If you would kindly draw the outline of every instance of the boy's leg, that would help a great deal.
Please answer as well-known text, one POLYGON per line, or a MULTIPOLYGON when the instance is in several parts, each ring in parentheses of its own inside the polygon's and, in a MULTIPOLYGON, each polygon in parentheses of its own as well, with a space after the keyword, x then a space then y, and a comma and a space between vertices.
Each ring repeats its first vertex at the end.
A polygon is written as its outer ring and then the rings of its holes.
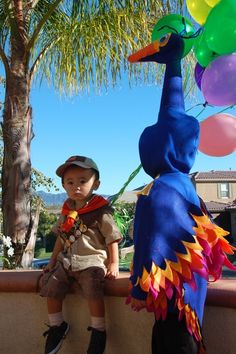
POLYGON ((46 338, 45 349, 45 354, 54 354, 58 352, 69 330, 69 325, 64 321, 62 311, 62 304, 63 304, 62 300, 60 300, 53 298, 47 298, 48 314, 49 324, 49 328, 43 335, 48 338, 46 338))
POLYGON ((92 332, 91 333, 90 342, 87 350, 87 354, 103 354, 105 349, 106 343, 105 317, 105 307, 103 299, 99 299, 97 300, 89 300, 88 303, 90 314, 91 320, 90 318, 91 323, 90 327, 87 329, 92 332))
POLYGON ((99 331, 105 331, 105 306, 104 301, 103 299, 100 299, 96 300, 88 300, 88 305, 90 314, 90 318, 91 324, 89 325, 93 328, 98 330, 99 331))
POLYGON ((58 262, 54 268, 49 272, 44 274, 42 281, 42 287, 40 291, 40 296, 47 297, 47 301, 49 324, 49 329, 43 334, 46 338, 45 349, 45 354, 53 354, 57 353, 60 348, 65 337, 69 330, 69 326, 63 319, 62 308, 63 300, 65 296, 68 291, 70 284, 70 279, 66 271, 63 267, 61 263, 58 262))
POLYGON ((48 297, 47 300, 48 314, 56 313, 58 312, 62 312, 62 307, 63 301, 59 299, 53 298, 48 297))
POLYGON ((104 290, 103 292, 104 285, 104 281, 105 273, 102 268, 95 267, 91 267, 83 271, 79 274, 78 280, 83 292, 84 297, 87 299, 90 313, 91 320, 90 327, 87 329, 91 331, 90 343, 88 347, 87 354, 103 354, 105 349, 106 343, 105 318, 104 290))
POLYGON ((62 300, 59 300, 55 298, 47 298, 47 302, 48 314, 49 323, 50 327, 53 326, 58 326, 63 322, 62 305, 62 300))
POLYGON ((93 300, 88 300, 88 304, 91 320, 91 327, 95 328, 99 330, 104 331, 105 329, 105 308, 104 299, 102 298, 103 299, 93 300))

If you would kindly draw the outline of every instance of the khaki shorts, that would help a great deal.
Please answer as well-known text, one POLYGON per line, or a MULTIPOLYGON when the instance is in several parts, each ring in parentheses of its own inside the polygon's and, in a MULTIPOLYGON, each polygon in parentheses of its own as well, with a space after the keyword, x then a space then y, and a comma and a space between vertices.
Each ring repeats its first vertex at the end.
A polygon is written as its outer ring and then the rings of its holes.
POLYGON ((58 261, 55 266, 50 272, 43 274, 41 282, 41 286, 40 295, 44 297, 55 298, 61 300, 63 300, 70 289, 71 284, 75 281, 80 285, 84 297, 89 300, 95 300, 103 298, 104 294, 104 287, 105 269, 98 267, 90 267, 84 270, 74 272, 70 270, 66 270, 63 266, 62 263, 58 261))

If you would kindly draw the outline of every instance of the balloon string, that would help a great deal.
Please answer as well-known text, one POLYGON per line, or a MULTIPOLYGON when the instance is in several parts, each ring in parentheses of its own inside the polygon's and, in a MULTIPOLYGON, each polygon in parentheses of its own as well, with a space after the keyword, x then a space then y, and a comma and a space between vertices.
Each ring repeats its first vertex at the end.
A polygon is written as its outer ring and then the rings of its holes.
POLYGON ((227 110, 231 109, 235 107, 235 105, 230 105, 232 106, 229 106, 222 110, 216 113, 219 114, 225 112, 227 110))
MULTIPOLYGON (((190 91, 191 93, 195 84, 193 83, 190 87, 185 95, 184 99, 186 100, 186 99, 190 93, 190 91)), ((186 86, 186 85, 185 84, 185 86, 186 86)))
MULTIPOLYGON (((203 106, 202 110, 197 114, 195 118, 198 118, 203 112, 206 108, 207 106, 210 107, 215 107, 213 106, 208 104, 208 102, 204 102, 206 103, 200 103, 195 105, 191 107, 187 110, 186 109, 186 113, 199 106, 203 106)), ((227 107, 216 113, 214 114, 220 114, 230 109, 232 109, 236 106, 235 105, 231 105, 227 107)))
POLYGON ((200 103, 198 104, 197 104, 193 106, 186 110, 186 113, 199 106, 202 106, 206 107, 206 103, 200 103))
POLYGON ((203 108, 202 109, 196 116, 196 118, 198 118, 206 108, 206 105, 203 104, 203 108))

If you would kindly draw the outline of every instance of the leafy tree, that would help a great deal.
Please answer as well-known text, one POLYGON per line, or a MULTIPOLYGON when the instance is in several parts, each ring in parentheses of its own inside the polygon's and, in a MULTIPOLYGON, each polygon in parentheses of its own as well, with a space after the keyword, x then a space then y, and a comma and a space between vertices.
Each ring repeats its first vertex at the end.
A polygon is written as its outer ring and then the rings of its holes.
POLYGON ((51 232, 52 225, 56 223, 57 217, 55 214, 50 213, 45 209, 40 213, 40 217, 39 222, 37 233, 38 237, 43 237, 51 232))
POLYGON ((32 229, 31 186, 31 170, 30 147, 33 136, 32 123, 32 108, 30 104, 30 91, 32 82, 36 77, 40 80, 46 77, 56 88, 71 93, 75 91, 88 89, 93 86, 99 89, 104 86, 114 85, 121 77, 122 70, 129 70, 129 80, 142 77, 148 79, 150 66, 128 66, 126 57, 135 49, 137 40, 141 46, 150 40, 150 32, 156 19, 171 11, 181 13, 183 9, 183 1, 155 0, 52 0, 0 0, 0 56, 5 72, 5 95, 2 127, 4 144, 2 183, 3 232, 6 236, 10 234, 20 263, 20 255, 23 251, 30 237, 32 229))
POLYGON ((58 219, 57 215, 55 213, 51 213, 49 210, 45 209, 44 210, 40 212, 39 218, 39 222, 37 232, 37 240, 41 239, 40 240, 40 242, 37 242, 35 255, 37 258, 37 251, 43 248, 46 248, 46 252, 51 251, 52 251, 56 239, 55 234, 52 234, 51 230, 53 225, 55 224, 57 219, 58 219))

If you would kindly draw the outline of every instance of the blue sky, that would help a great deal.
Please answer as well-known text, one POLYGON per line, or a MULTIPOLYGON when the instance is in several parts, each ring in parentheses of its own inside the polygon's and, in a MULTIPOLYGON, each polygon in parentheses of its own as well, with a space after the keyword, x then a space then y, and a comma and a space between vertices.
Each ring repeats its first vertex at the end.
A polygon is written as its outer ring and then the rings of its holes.
MULTIPOLYGON (((123 186, 131 172, 137 168, 139 164, 138 144, 139 136, 145 127, 156 122, 159 106, 161 87, 144 85, 130 88, 124 76, 124 82, 115 88, 110 88, 107 93, 78 95, 71 98, 62 97, 53 89, 44 84, 40 87, 33 87, 31 93, 31 103, 33 107, 33 127, 35 136, 32 142, 31 151, 32 165, 49 177, 53 178, 57 186, 63 191, 59 179, 55 174, 55 169, 71 155, 85 155, 93 158, 99 166, 101 175, 101 185, 98 192, 102 194, 114 194, 123 186)), ((223 157, 211 157, 198 152, 195 163, 191 171, 230 170, 236 170, 236 153, 223 157)), ((127 188, 129 191, 149 182, 151 178, 141 171, 127 188)), ((203 120, 223 107, 217 107, 217 109, 209 109, 199 116, 199 120, 203 120)), ((186 108, 191 107, 195 104, 204 101, 200 93, 198 102, 186 102, 186 108)), ((236 109, 227 112, 236 116, 236 109)), ((201 109, 199 108, 188 113, 195 114, 201 109)))

